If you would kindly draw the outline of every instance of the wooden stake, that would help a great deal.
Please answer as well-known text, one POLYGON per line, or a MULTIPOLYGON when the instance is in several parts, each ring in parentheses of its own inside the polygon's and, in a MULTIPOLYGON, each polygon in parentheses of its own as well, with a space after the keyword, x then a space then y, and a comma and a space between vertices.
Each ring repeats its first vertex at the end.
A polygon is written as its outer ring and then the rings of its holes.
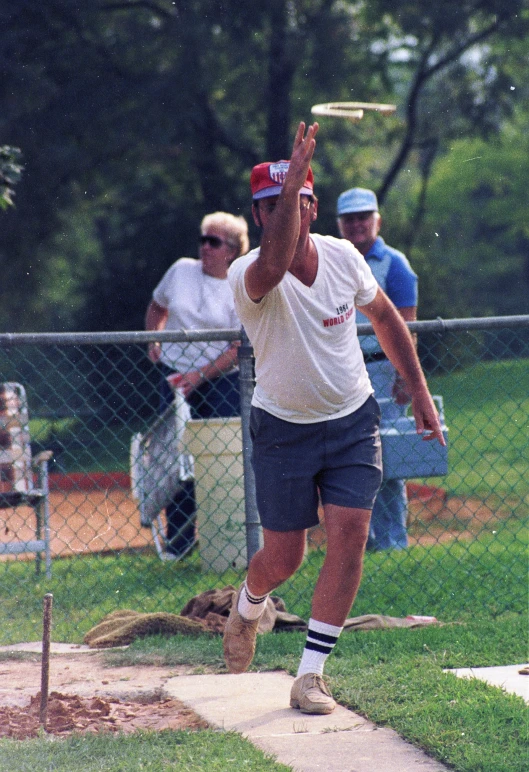
POLYGON ((40 724, 46 732, 49 685, 50 640, 51 636, 52 606, 53 596, 50 592, 44 596, 43 607, 43 628, 42 651, 41 682, 40 724))

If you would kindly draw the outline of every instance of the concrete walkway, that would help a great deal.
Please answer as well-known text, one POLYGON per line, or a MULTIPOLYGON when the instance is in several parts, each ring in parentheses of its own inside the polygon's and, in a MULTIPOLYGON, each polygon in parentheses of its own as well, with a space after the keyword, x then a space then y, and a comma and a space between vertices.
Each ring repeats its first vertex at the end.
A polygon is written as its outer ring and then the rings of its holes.
POLYGON ((512 694, 516 694, 524 699, 526 703, 529 703, 529 675, 523 675, 519 672, 523 669, 528 669, 529 665, 518 665, 487 667, 463 668, 442 671, 444 672, 450 672, 459 677, 466 678, 476 678, 486 682, 490 685, 498 687, 512 694))
POLYGON ((212 725, 227 731, 238 732, 264 751, 296 772, 416 772, 447 772, 447 768, 400 738, 393 730, 376 726, 362 717, 339 705, 329 716, 309 716, 289 707, 290 689, 294 679, 285 673, 273 672, 236 675, 216 675, 180 676, 169 680, 164 688, 170 695, 182 701, 212 725))
MULTIPOLYGON (((170 678, 163 688, 169 695, 182 701, 212 725, 224 730, 238 732, 259 748, 296 772, 412 772, 448 772, 448 768, 405 741, 392 729, 376 727, 373 723, 341 706, 328 716, 309 716, 289 707, 290 688, 294 679, 282 671, 236 675, 195 675, 170 678)), ((520 674, 524 664, 500 667, 470 668, 444 671, 462 677, 479 678, 508 692, 518 694, 529 703, 529 676, 520 674)), ((84 645, 51 643, 51 654, 77 654, 95 651, 84 645)), ((42 642, 0 646, 0 651, 42 652, 42 642)))

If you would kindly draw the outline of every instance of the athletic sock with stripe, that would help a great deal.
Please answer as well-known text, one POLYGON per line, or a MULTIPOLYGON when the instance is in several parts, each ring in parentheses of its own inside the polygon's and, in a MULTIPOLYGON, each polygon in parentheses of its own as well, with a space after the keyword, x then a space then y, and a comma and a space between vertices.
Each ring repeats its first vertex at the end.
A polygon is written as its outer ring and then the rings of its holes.
POLYGON ((314 619, 309 618, 307 637, 301 661, 297 673, 297 677, 310 673, 323 674, 324 665, 327 658, 333 649, 343 628, 320 622, 314 619))
POLYGON ((246 581, 239 596, 238 607, 238 612, 244 619, 251 620, 258 619, 264 612, 268 595, 258 597, 251 594, 248 589, 246 581))

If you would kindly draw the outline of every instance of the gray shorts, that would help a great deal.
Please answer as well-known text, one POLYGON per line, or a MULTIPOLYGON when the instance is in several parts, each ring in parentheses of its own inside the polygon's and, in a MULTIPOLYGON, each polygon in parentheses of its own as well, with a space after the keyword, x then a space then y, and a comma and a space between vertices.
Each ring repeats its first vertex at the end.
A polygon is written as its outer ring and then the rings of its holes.
POLYGON ((380 410, 377 401, 371 396, 358 410, 345 417, 311 424, 297 424, 279 419, 259 408, 251 407, 250 428, 253 446, 252 461, 256 482, 257 505, 262 526, 271 531, 287 531, 304 529, 317 525, 319 498, 323 504, 371 510, 382 480, 382 458, 379 432, 380 410))

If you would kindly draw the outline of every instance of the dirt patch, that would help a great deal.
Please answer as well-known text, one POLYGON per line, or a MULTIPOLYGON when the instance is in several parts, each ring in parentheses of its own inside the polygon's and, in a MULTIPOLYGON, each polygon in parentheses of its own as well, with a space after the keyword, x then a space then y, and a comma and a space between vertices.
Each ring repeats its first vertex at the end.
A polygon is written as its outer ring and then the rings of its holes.
MULTIPOLYGON (((409 546, 419 545, 428 546, 456 541, 466 541, 474 539, 484 530, 493 529, 496 524, 512 515, 507 507, 498 507, 480 499, 457 497, 448 497, 444 489, 425 486, 409 486, 408 491, 408 540, 409 546)), ((320 507, 320 525, 308 530, 308 549, 317 549, 323 546, 326 540, 323 511, 320 507)))
MULTIPOLYGON (((49 496, 51 550, 53 558, 89 553, 101 553, 118 550, 154 548, 151 530, 140 525, 140 517, 136 504, 128 490, 117 487, 99 490, 53 490, 49 496)), ((0 510, 0 541, 7 543, 11 541, 25 541, 35 538, 35 513, 28 507, 0 510)), ((21 559, 18 555, 1 555, 0 559, 21 559)))
POLYGON ((457 497, 447 497, 440 488, 438 493, 425 497, 410 497, 408 507, 408 530, 410 546, 417 544, 426 546, 453 541, 467 541, 475 539, 481 532, 492 529, 499 523, 512 515, 507 507, 498 507, 480 499, 457 497))
MULTIPOLYGON (((50 529, 52 558, 87 553, 100 553, 130 549, 155 551, 151 530, 140 525, 140 517, 136 503, 121 478, 100 475, 97 479, 98 489, 94 488, 95 482, 88 476, 65 478, 71 485, 53 490, 50 494, 50 529)), ((408 488, 409 504, 408 512, 409 544, 427 545, 461 539, 471 539, 492 522, 510 516, 506 508, 500 510, 481 500, 446 496, 444 489, 410 484, 408 488)), ((33 509, 26 507, 0 510, 0 542, 25 541, 35 538, 33 509)), ((323 527, 317 527, 309 532, 309 548, 318 548, 326 542, 323 527)), ((6 555, 0 555, 0 560, 34 559, 33 555, 6 555)))
MULTIPOLYGON (((66 655, 52 656, 50 663, 49 692, 46 716, 46 731, 51 734, 64 736, 73 733, 119 732, 130 733, 141 729, 155 731, 205 728, 207 724, 195 713, 180 702, 170 697, 163 689, 168 679, 191 672, 188 667, 168 668, 151 666, 107 667, 101 653, 89 653, 77 656, 66 655)), ((21 740, 36 736, 41 728, 41 656, 37 655, 21 659, 0 659, 0 736, 21 740)))

